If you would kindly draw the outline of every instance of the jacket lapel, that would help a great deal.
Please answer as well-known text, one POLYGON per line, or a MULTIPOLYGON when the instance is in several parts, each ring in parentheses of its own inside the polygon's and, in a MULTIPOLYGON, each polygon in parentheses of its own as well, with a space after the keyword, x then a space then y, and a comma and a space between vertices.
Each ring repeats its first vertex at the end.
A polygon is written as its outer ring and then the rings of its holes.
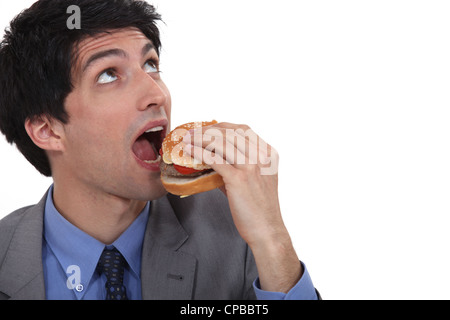
POLYGON ((2 266, 0 270, 0 291, 7 295, 12 299, 29 300, 40 300, 45 299, 45 289, 42 260, 42 247, 43 219, 46 196, 35 206, 29 208, 24 212, 20 222, 18 223, 15 231, 10 243, 2 266))
POLYGON ((142 299, 192 299, 196 266, 197 262, 195 257, 177 250, 188 240, 188 235, 180 224, 170 203, 166 197, 151 202, 150 215, 144 239, 142 258, 141 276, 142 286, 142 299))

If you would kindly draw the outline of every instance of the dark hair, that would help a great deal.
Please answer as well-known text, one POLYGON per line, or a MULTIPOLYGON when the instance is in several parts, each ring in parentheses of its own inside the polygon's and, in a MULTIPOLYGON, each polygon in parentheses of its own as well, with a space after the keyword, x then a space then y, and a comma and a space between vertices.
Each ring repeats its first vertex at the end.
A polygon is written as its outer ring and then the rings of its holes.
POLYGON ((135 27, 151 40, 158 54, 161 46, 158 28, 155 23, 161 19, 154 7, 144 1, 132 0, 39 0, 12 20, 9 28, 6 29, 4 38, 0 44, 0 129, 10 144, 15 143, 20 151, 39 172, 46 176, 51 176, 51 169, 46 152, 35 145, 27 134, 24 125, 26 120, 44 116, 67 123, 69 118, 64 106, 65 99, 72 90, 71 71, 76 57, 74 52, 77 44, 87 37, 112 30, 135 27), (72 13, 67 13, 68 7, 74 5, 80 7, 81 29, 69 29, 68 20, 72 13))

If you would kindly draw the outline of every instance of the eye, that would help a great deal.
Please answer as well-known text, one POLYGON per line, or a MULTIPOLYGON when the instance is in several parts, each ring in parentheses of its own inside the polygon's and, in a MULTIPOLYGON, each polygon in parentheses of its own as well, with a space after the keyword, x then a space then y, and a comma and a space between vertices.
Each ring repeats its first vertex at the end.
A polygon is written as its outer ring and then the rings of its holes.
POLYGON ((158 66, 157 61, 156 63, 153 59, 148 59, 144 65, 144 71, 147 73, 159 73, 158 66))
POLYGON ((113 69, 110 69, 106 70, 102 73, 99 76, 97 80, 98 83, 101 84, 106 84, 111 83, 117 80, 118 78, 116 75, 114 70, 113 69))

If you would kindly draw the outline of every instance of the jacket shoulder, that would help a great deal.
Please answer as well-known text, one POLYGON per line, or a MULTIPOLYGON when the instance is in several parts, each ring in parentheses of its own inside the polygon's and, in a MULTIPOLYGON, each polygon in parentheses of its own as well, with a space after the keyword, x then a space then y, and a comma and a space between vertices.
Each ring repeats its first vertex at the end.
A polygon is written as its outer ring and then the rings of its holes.
POLYGON ((25 214, 30 208, 34 207, 34 205, 30 206, 28 206, 18 209, 11 213, 5 216, 4 218, 0 219, 0 230, 4 230, 2 229, 7 228, 14 226, 18 224, 25 214))
POLYGON ((35 206, 28 206, 17 210, 9 214, 0 220, 0 266, 2 263, 5 255, 15 231, 20 222, 26 214, 28 210, 35 206))

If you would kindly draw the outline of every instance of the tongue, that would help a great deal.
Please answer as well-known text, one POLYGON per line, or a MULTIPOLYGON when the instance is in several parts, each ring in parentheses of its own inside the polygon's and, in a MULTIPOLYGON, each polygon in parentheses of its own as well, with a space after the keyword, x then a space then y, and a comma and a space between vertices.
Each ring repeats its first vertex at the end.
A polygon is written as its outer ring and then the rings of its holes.
POLYGON ((132 149, 134 153, 140 160, 147 161, 152 161, 156 160, 158 156, 154 146, 147 139, 142 136, 141 137, 137 139, 132 148, 132 149))

